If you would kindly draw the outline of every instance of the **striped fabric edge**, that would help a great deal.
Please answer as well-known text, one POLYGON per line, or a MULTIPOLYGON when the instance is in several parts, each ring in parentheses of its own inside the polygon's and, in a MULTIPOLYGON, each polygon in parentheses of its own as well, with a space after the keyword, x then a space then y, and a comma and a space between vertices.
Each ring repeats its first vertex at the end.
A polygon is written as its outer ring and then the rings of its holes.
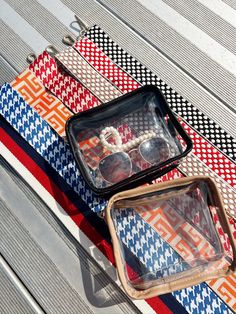
POLYGON ((208 117, 180 95, 143 65, 137 60, 129 54, 111 39, 108 34, 103 31, 99 26, 95 25, 89 29, 85 36, 97 45, 116 65, 123 69, 137 81, 143 84, 153 84, 160 88, 167 100, 172 110, 179 114, 187 123, 200 133, 224 154, 228 157, 235 161, 236 159, 236 140, 228 134, 218 125, 208 117))

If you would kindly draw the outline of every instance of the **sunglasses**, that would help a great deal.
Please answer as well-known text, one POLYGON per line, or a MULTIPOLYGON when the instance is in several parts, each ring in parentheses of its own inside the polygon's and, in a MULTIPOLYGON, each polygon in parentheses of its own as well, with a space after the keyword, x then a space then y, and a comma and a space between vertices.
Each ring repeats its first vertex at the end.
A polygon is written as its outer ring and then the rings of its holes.
POLYGON ((104 180, 112 184, 114 184, 123 180, 135 173, 148 168, 154 164, 158 164, 168 159, 170 155, 170 151, 168 143, 163 138, 158 136, 156 132, 152 130, 146 132, 140 136, 124 144, 123 145, 122 140, 118 130, 113 127, 107 127, 101 131, 100 138, 101 142, 104 147, 112 152, 112 153, 101 160, 98 167, 101 175, 104 180), (109 143, 107 139, 112 137, 115 143, 109 143))

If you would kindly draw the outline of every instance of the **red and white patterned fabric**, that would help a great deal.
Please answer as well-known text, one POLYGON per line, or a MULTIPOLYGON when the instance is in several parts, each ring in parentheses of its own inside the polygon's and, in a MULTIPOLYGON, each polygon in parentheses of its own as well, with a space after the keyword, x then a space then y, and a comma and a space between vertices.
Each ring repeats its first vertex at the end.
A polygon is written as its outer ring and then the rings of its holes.
POLYGON ((74 47, 78 52, 82 54, 91 65, 93 65, 96 70, 101 74, 108 79, 124 93, 129 92, 140 87, 140 84, 137 82, 126 73, 117 66, 91 41, 86 37, 81 40, 74 43, 74 47), (98 51, 99 50, 99 54, 98 51))
POLYGON ((68 107, 75 113, 86 110, 90 108, 94 107, 100 104, 100 101, 87 89, 79 82, 72 77, 61 68, 57 64, 53 58, 45 51, 31 64, 30 64, 29 68, 49 91, 57 97, 68 107))
POLYGON ((194 144, 192 152, 201 160, 211 169, 227 182, 231 186, 236 188, 236 165, 231 160, 221 153, 218 150, 202 137, 183 121, 180 122, 185 130, 190 136, 194 144))

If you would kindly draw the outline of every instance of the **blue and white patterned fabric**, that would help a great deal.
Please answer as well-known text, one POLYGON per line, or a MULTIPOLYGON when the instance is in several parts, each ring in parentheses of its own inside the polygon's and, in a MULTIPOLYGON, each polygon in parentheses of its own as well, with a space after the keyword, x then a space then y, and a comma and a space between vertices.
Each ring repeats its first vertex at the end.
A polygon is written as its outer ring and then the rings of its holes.
POLYGON ((206 283, 202 283, 191 287, 176 291, 172 293, 181 304, 186 308, 189 313, 197 314, 201 313, 212 314, 229 314, 234 313, 209 287, 206 283))
POLYGON ((95 196, 93 192, 87 187, 85 182, 79 172, 73 157, 68 146, 61 137, 58 136, 51 128, 37 113, 34 109, 30 107, 16 91, 8 84, 4 84, 0 91, 1 96, 0 101, 0 109, 1 113, 5 118, 21 135, 65 180, 80 196, 90 207, 94 211, 99 211, 105 208, 105 201, 95 196))
MULTIPOLYGON (((77 168, 69 148, 65 143, 31 107, 25 103, 21 96, 8 84, 4 84, 0 91, 0 113, 12 126, 60 175, 81 197, 90 207, 93 211, 98 211, 104 208, 106 202, 96 197, 87 187, 77 168)), ((161 254, 163 258, 158 261, 160 267, 164 263, 175 263, 188 267, 183 261, 181 263, 181 257, 167 244, 161 239, 158 235, 139 215, 135 214, 133 220, 125 221, 122 216, 118 221, 119 227, 117 224, 121 238, 131 251, 145 266, 149 270, 153 272, 157 255, 161 254), (137 238, 133 234, 138 232, 142 239, 142 245, 137 242, 137 238)), ((197 314, 200 313, 233 313, 221 299, 210 289, 205 282, 196 286, 172 293, 182 305, 191 313, 197 314)))
POLYGON ((117 233, 123 244, 127 246, 132 252, 157 278, 157 279, 181 272, 189 268, 188 264, 184 262, 180 255, 173 250, 151 227, 148 223, 146 223, 131 207, 126 209, 116 209, 112 210, 112 216, 117 233))

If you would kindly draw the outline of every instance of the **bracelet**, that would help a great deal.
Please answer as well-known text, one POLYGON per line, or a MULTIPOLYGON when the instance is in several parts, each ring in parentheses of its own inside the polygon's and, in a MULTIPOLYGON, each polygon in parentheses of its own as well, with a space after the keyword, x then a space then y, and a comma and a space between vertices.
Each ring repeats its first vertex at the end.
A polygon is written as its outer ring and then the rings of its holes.
POLYGON ((137 146, 145 140, 153 138, 157 136, 155 131, 152 130, 148 131, 147 130, 140 136, 124 144, 122 144, 122 140, 120 134, 117 129, 111 126, 112 127, 107 127, 102 130, 100 135, 100 139, 103 146, 109 150, 113 152, 126 151, 130 150, 135 147, 137 146), (110 136, 110 135, 114 137, 115 143, 116 144, 112 144, 107 141, 107 137, 110 136))

